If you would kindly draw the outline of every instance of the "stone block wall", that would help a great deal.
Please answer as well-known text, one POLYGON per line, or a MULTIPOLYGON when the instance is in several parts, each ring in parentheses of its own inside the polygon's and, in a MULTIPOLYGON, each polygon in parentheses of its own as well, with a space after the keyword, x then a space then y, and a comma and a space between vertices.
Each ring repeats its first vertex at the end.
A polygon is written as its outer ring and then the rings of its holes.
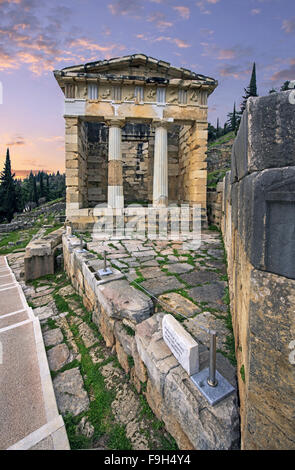
POLYGON ((80 121, 78 117, 66 117, 65 141, 66 163, 66 194, 67 208, 66 212, 67 216, 75 215, 75 211, 88 206, 87 181, 87 131, 86 124, 80 121))
POLYGON ((200 204, 202 213, 202 219, 205 224, 207 220, 207 198, 206 194, 207 180, 207 164, 206 160, 207 142, 207 123, 199 123, 195 122, 193 126, 183 126, 179 134, 179 172, 178 187, 179 201, 186 202, 190 204, 200 204))
POLYGON ((266 97, 249 99, 233 149, 231 171, 226 174, 224 188, 222 229, 227 254, 230 295, 237 361, 241 412, 241 436, 243 449, 295 449, 294 415, 295 411, 295 368, 291 353, 295 337, 294 313, 295 309, 295 249, 294 244, 295 222, 295 107, 289 101, 290 92, 274 93, 266 97))
POLYGON ((220 228, 221 227, 222 211, 222 203, 224 187, 224 182, 219 182, 215 190, 211 188, 207 188, 207 205, 208 223, 216 226, 220 228))
MULTIPOLYGON (((163 313, 154 314, 154 307, 150 298, 129 284, 120 271, 113 269, 113 274, 102 282, 94 273, 103 267, 103 262, 86 250, 82 253, 76 250, 81 241, 75 237, 63 235, 63 247, 65 269, 76 291, 82 296, 85 307, 92 312, 92 320, 98 327, 108 347, 112 349, 126 373, 130 374, 130 379, 139 393, 144 393, 149 404, 158 419, 162 421, 168 431, 175 439, 180 449, 185 450, 196 449, 217 450, 239 448, 239 419, 236 393, 232 395, 213 407, 209 405, 205 399, 191 382, 189 376, 176 360, 162 338, 162 323, 163 313)), ((217 368, 234 386, 235 374, 222 354, 217 353, 217 368)), ((206 347, 200 345, 200 368, 208 367, 209 354, 206 347)))

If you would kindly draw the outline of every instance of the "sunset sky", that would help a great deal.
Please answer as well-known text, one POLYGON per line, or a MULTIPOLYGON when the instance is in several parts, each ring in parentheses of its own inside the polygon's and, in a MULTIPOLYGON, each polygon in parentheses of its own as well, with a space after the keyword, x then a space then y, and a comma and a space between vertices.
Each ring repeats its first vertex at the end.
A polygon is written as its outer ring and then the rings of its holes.
POLYGON ((52 71, 66 66, 136 53, 142 53, 217 79, 220 84, 209 100, 209 121, 215 124, 218 116, 222 125, 235 100, 239 107, 244 89, 249 83, 252 64, 256 61, 258 91, 259 95, 267 94, 272 87, 278 87, 286 80, 295 79, 295 0, 63 0, 59 1, 27 0, 0 0, 0 79, 3 89, 3 102, 0 106, 0 169, 2 169, 6 148, 10 148, 12 165, 15 170, 40 170, 51 171, 64 170, 64 137, 63 96, 54 78, 52 71))

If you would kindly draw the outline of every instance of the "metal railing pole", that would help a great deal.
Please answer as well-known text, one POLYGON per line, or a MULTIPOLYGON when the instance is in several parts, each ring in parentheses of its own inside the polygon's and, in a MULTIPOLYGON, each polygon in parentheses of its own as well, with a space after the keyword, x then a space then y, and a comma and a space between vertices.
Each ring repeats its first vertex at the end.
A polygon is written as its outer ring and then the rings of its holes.
POLYGON ((107 267, 106 254, 106 250, 104 250, 104 271, 106 271, 107 267))
POLYGON ((215 330, 210 330, 210 353, 209 372, 209 376, 207 380, 208 384, 213 387, 217 386, 218 382, 216 378, 216 338, 217 334, 215 330))

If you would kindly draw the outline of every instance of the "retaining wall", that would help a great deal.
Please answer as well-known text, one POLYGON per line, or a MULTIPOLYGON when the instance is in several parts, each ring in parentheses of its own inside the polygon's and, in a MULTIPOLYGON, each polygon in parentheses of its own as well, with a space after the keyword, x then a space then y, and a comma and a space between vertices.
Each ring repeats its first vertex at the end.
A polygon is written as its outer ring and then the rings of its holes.
MULTIPOLYGON (((149 297, 129 284, 120 271, 113 269, 113 274, 102 282, 94 273, 103 267, 103 262, 86 250, 79 251, 80 240, 73 236, 63 235, 63 248, 65 269, 75 289, 83 298, 83 302, 87 309, 92 312, 92 320, 98 326, 107 346, 113 349, 126 373, 130 374, 130 378, 139 393, 144 393, 149 404, 155 414, 164 424, 169 433, 174 437, 180 449, 239 449, 239 418, 236 393, 231 395, 214 407, 210 406, 191 381, 188 375, 176 360, 163 340, 161 324, 164 313, 154 314, 154 305, 149 297)), ((226 358, 217 353, 217 369, 235 386, 235 371, 226 358)), ((200 359, 201 369, 208 366, 209 353, 205 346, 200 345, 200 359)))
POLYGON ((225 178, 222 229, 227 254, 231 307, 235 339, 241 412, 241 436, 243 449, 295 449, 295 362, 294 357, 295 341, 295 246, 294 242, 295 224, 295 106, 288 101, 291 91, 272 94, 265 97, 249 99, 232 152, 232 166, 225 178))

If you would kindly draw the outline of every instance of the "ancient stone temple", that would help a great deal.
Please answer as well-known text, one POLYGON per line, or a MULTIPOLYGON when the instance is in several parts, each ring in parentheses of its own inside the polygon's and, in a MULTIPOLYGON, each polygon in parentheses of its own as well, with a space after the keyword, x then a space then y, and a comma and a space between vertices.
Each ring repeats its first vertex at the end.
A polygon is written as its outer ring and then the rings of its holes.
POLYGON ((200 204, 202 212, 202 219, 206 223, 206 193, 207 99, 218 84, 215 80, 182 68, 173 67, 169 63, 139 54, 68 67, 53 73, 65 96, 65 147, 66 151, 67 219, 75 228, 88 229, 98 220, 100 213, 99 204, 106 203, 111 207, 119 209, 133 202, 147 203, 162 207, 172 203, 200 204))

